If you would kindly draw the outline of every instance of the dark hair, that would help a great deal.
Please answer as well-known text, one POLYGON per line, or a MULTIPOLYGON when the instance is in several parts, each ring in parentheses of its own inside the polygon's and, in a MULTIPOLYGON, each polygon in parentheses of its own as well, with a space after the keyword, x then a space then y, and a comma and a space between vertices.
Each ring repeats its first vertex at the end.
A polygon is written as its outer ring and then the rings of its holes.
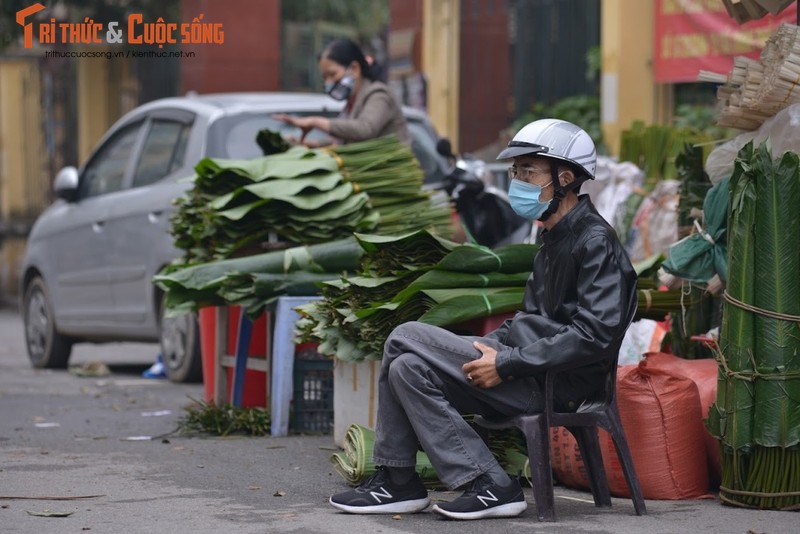
POLYGON ((353 41, 347 38, 341 38, 331 42, 324 48, 318 59, 326 58, 346 68, 354 61, 360 65, 362 76, 370 80, 376 80, 375 75, 364 54, 360 47, 353 41))

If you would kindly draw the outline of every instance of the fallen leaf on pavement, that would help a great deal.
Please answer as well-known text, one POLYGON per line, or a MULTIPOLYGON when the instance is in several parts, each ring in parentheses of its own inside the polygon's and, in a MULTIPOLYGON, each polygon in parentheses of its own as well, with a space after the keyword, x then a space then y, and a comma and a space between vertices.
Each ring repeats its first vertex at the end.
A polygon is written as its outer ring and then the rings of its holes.
POLYGON ((89 495, 67 496, 16 496, 0 495, 0 500, 53 500, 62 501, 97 498, 106 496, 103 494, 99 494, 97 495, 89 495))
POLYGON ((26 514, 27 513, 32 516, 47 517, 68 517, 72 515, 75 511, 67 512, 63 512, 51 511, 46 509, 42 511, 36 511, 26 510, 26 514))
POLYGON ((80 366, 73 366, 69 368, 69 373, 81 377, 102 377, 109 376, 111 373, 109 367, 104 362, 96 361, 89 361, 80 366))

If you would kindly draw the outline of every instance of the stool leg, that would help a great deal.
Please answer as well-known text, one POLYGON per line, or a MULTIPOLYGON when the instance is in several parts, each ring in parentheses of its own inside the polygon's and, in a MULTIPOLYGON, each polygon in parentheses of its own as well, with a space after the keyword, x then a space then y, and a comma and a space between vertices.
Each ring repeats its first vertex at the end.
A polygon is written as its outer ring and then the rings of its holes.
POLYGON ((290 409, 293 396, 293 377, 295 345, 293 339, 294 325, 300 315, 293 308, 306 303, 310 300, 298 297, 280 297, 277 301, 273 331, 273 339, 271 347, 271 377, 272 388, 270 392, 271 436, 287 436, 289 429, 290 409))
POLYGON ((252 329, 252 322, 242 310, 239 319, 236 347, 234 379, 232 390, 232 397, 231 404, 236 407, 241 407, 243 394, 244 384, 250 345, 252 329))

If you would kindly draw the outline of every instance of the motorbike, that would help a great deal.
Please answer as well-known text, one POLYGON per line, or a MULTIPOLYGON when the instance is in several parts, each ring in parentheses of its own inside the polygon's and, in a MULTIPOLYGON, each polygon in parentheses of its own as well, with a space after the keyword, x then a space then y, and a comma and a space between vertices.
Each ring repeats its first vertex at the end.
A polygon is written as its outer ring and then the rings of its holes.
POLYGON ((450 166, 443 182, 444 190, 453 201, 458 215, 471 241, 493 249, 505 245, 529 242, 531 236, 532 222, 516 214, 511 207, 506 192, 485 182, 481 177, 485 172, 485 163, 481 160, 463 154, 459 156, 453 153, 450 141, 446 138, 441 138, 437 143, 437 152, 447 159, 450 166))

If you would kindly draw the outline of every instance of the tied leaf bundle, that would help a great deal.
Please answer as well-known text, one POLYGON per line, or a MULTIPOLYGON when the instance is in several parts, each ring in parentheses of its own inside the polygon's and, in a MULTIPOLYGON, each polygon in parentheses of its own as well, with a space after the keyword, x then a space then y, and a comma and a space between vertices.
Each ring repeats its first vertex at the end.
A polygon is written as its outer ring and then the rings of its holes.
POLYGON ((721 307, 721 298, 712 294, 716 283, 727 279, 727 215, 729 180, 725 179, 712 186, 704 167, 703 147, 686 145, 676 160, 676 166, 681 179, 678 209, 679 241, 669 248, 668 259, 661 264, 664 271, 683 280, 682 289, 691 296, 695 304, 686 307, 678 314, 673 314, 671 322, 671 345, 673 353, 689 359, 705 357, 707 349, 690 338, 695 335, 706 332, 716 325, 716 311, 721 307), (703 216, 691 215, 699 210, 703 216))
POLYGON ((729 215, 729 276, 720 343, 720 374, 717 400, 709 413, 709 429, 722 443, 722 480, 719 496, 724 502, 741 506, 766 509, 800 509, 800 335, 800 294, 797 283, 800 272, 800 213, 797 209, 800 198, 800 160, 795 153, 787 153, 775 162, 768 140, 755 149, 751 142, 739 151, 731 181, 731 201, 729 215))
POLYGON ((165 304, 170 315, 177 315, 195 311, 204 306, 239 305, 252 318, 258 317, 267 305, 281 295, 316 295, 319 291, 318 282, 335 279, 345 272, 357 270, 363 251, 353 237, 347 239, 323 244, 297 247, 240 258, 215 261, 193 266, 171 266, 154 277, 154 282, 165 291, 165 304))
POLYGON ((423 231, 395 238, 376 236, 358 236, 365 251, 362 274, 324 283, 322 300, 298 308, 302 318, 295 324, 299 339, 319 343, 319 351, 332 357, 353 362, 380 358, 385 340, 394 328, 404 322, 418 320, 441 326, 516 310, 521 306, 525 283, 530 273, 534 255, 539 247, 535 245, 513 245, 495 250, 473 245, 463 245, 437 240, 438 248, 427 245, 435 237, 423 231))
MULTIPOLYGON (((373 454, 375 435, 372 429, 354 423, 348 429, 345 436, 342 452, 334 453, 330 459, 335 471, 343 477, 346 482, 354 486, 358 484, 365 478, 376 471, 373 459, 373 454)), ((436 473, 427 455, 423 452, 419 451, 416 456, 416 470, 423 482, 429 487, 441 486, 436 473)))
POLYGON ((660 181, 679 179, 679 170, 677 166, 677 159, 687 144, 693 144, 704 140, 703 136, 687 128, 656 125, 645 126, 643 122, 635 122, 630 129, 623 132, 621 137, 620 160, 632 162, 646 173, 643 188, 637 188, 621 207, 614 223, 616 231, 623 243, 627 243, 633 236, 632 227, 638 211, 651 192, 655 191, 660 181))
MULTIPOLYGON (((374 430, 354 423, 348 429, 345 435, 343 451, 333 454, 330 459, 335 471, 343 477, 346 482, 354 486, 375 471, 373 452, 375 441, 374 430)), ((489 447, 491 451, 510 475, 524 474, 529 475, 530 471, 527 459, 524 438, 517 429, 490 431, 489 447)), ((417 451, 415 470, 428 488, 440 488, 444 486, 440 481, 426 453, 422 451, 417 451)), ((471 415, 464 418, 470 421, 471 415)))
POLYGON ((676 179, 678 175, 676 164, 676 158, 683 150, 685 144, 698 141, 698 135, 686 128, 656 125, 645 126, 642 122, 635 122, 630 129, 623 132, 621 142, 621 160, 633 162, 646 173, 645 189, 652 191, 658 180, 676 179))
POLYGON ((423 173, 411 150, 391 136, 349 145, 313 150, 298 145, 282 152, 285 147, 268 132, 259 132, 259 142, 271 155, 249 160, 204 159, 197 164, 193 189, 177 202, 178 208, 172 220, 172 230, 177 247, 184 251, 184 262, 192 264, 255 253, 263 241, 276 240, 298 244, 315 244, 344 238, 355 232, 395 233, 430 227, 446 235, 450 227, 450 207, 446 197, 422 190, 423 173))

